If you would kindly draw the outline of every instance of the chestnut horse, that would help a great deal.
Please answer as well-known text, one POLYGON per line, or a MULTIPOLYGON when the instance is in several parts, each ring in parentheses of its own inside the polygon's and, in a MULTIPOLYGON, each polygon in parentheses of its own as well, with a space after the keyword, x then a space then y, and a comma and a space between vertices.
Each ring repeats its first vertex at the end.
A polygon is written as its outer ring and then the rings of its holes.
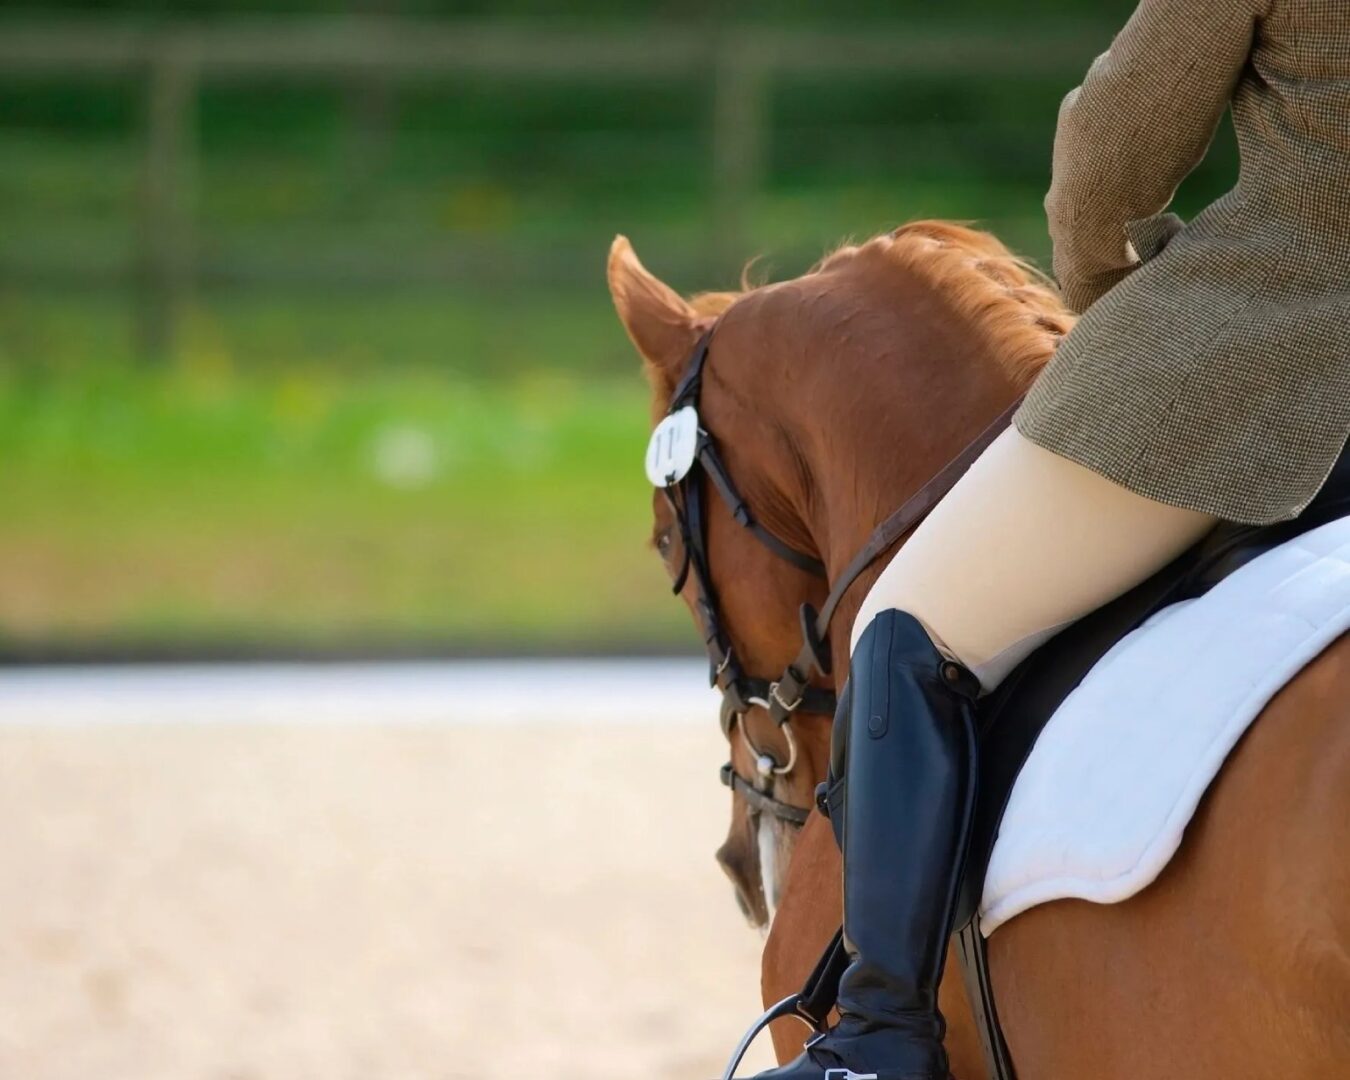
MULTIPOLYGON (((1106 906, 1071 900, 1045 904, 1015 918, 990 939, 990 964, 1001 1018, 1020 1079, 1333 1080, 1350 1072, 1350 638, 1344 635, 1274 699, 1234 752, 1187 831, 1183 846, 1157 882, 1127 902, 1106 906)), ((642 357, 658 420, 700 335, 719 319, 700 404, 702 424, 716 437, 726 468, 762 525, 795 549, 816 555, 836 577, 879 521, 923 485, 1024 391, 1073 322, 1050 286, 987 233, 926 221, 838 251, 801 278, 763 287, 684 299, 645 270, 624 238, 615 239, 608 280, 621 320, 642 357)), ((737 794, 730 833, 718 855, 751 922, 770 925, 761 976, 766 1004, 796 991, 840 920, 839 861, 828 823, 814 813, 800 832, 750 809, 737 794)), ((707 545, 722 621, 743 669, 760 676, 780 672, 799 649, 798 607, 823 600, 823 582, 766 550, 712 497, 707 502, 707 545)), ((830 718, 796 715, 792 721, 799 745, 798 766, 773 789, 775 797, 805 808, 827 765, 830 718)), ((962 1080, 987 1076, 961 978, 951 963, 941 991, 954 1074, 962 1080)), ((830 644, 836 681, 847 671, 848 627, 883 558, 856 584, 839 612, 830 644)), ((683 554, 672 514, 660 496, 654 498, 654 545, 674 575, 683 554)), ((782 735, 758 708, 743 718, 750 740, 783 755, 782 735)), ((772 1033, 780 1060, 799 1052, 804 1029, 781 1021, 772 1033)), ((746 740, 732 743, 733 762, 744 777, 755 775, 746 740)))

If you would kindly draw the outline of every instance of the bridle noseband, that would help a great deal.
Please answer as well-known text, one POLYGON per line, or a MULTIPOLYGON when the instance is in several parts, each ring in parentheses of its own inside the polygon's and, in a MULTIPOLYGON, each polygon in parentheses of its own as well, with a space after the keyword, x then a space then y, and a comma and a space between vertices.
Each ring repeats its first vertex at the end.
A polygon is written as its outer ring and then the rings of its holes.
MULTIPOLYGON (((833 716, 838 702, 834 690, 811 683, 813 675, 830 675, 829 629, 833 616, 848 590, 877 558, 922 520, 991 442, 1009 425, 1020 400, 1007 409, 969 446, 874 530, 869 539, 834 582, 820 610, 805 602, 799 608, 802 648, 776 680, 747 675, 735 654, 722 626, 710 571, 702 479, 706 476, 730 510, 734 520, 774 554, 811 575, 828 581, 827 569, 821 559, 792 547, 758 522, 728 474, 711 435, 698 421, 692 463, 682 476, 669 475, 661 489, 675 517, 682 541, 683 559, 672 590, 679 595, 692 574, 698 593, 696 600, 710 666, 710 684, 721 692, 721 725, 728 738, 737 729, 756 759, 756 779, 744 779, 729 760, 719 771, 722 783, 743 797, 754 814, 767 814, 795 828, 804 825, 811 809, 787 803, 769 794, 774 778, 789 775, 798 763, 798 745, 790 722, 796 713, 833 716), (753 706, 765 709, 784 734, 789 758, 783 763, 755 746, 745 731, 744 716, 753 706)), ((687 409, 697 411, 714 325, 700 337, 669 403, 667 418, 687 409)))

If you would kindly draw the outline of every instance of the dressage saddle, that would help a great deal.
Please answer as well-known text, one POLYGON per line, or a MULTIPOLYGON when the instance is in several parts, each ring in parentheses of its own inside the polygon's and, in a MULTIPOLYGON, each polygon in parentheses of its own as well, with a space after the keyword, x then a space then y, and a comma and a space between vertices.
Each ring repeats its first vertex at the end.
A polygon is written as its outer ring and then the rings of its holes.
POLYGON ((987 963, 986 944, 976 918, 988 866, 1003 814, 1018 776, 1043 728, 1065 699, 1108 650, 1165 605, 1200 596, 1252 559, 1303 533, 1350 514, 1350 442, 1317 497, 1296 519, 1267 526, 1221 524, 1201 542, 1141 585, 1063 631, 1031 655, 981 704, 978 717, 981 771, 970 846, 959 894, 957 944, 969 996, 992 1080, 1013 1080, 1016 1074, 998 1022, 987 963))
POLYGON ((963 882, 957 925, 964 925, 975 913, 983 888, 985 874, 1002 815, 1018 775, 1040 733, 1067 696, 1110 648, 1160 609, 1175 602, 1198 597, 1249 561, 1297 536, 1350 513, 1350 447, 1348 443, 1318 497, 1295 519, 1263 527, 1222 523, 1199 544, 1139 586, 1058 634, 1033 654, 981 703, 979 718, 981 779, 972 840, 963 882))

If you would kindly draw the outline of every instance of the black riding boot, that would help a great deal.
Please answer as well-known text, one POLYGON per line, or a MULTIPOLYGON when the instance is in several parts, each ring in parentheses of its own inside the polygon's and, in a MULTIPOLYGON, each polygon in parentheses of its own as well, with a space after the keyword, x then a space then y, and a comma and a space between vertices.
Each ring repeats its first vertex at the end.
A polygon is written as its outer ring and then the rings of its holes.
POLYGON ((843 807, 844 915, 845 943, 851 962, 843 977, 838 998, 840 1022, 791 1064, 759 1074, 758 1080, 949 1080, 948 1060, 942 1045, 945 1024, 937 1006, 938 988, 953 927, 956 892, 967 846, 976 780, 973 705, 979 684, 967 670, 941 656, 916 618, 893 609, 873 619, 852 656, 843 807))

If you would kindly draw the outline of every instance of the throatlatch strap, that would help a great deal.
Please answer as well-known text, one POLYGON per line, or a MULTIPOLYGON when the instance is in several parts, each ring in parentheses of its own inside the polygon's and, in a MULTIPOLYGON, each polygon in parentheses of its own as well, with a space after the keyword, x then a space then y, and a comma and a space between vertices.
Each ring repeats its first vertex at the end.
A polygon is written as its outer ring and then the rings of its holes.
POLYGON ((699 439, 698 459, 739 525, 749 530, 767 547, 782 559, 815 576, 825 578, 827 573, 824 563, 813 556, 797 550, 758 523, 745 500, 733 483, 709 436, 701 432, 699 439))

